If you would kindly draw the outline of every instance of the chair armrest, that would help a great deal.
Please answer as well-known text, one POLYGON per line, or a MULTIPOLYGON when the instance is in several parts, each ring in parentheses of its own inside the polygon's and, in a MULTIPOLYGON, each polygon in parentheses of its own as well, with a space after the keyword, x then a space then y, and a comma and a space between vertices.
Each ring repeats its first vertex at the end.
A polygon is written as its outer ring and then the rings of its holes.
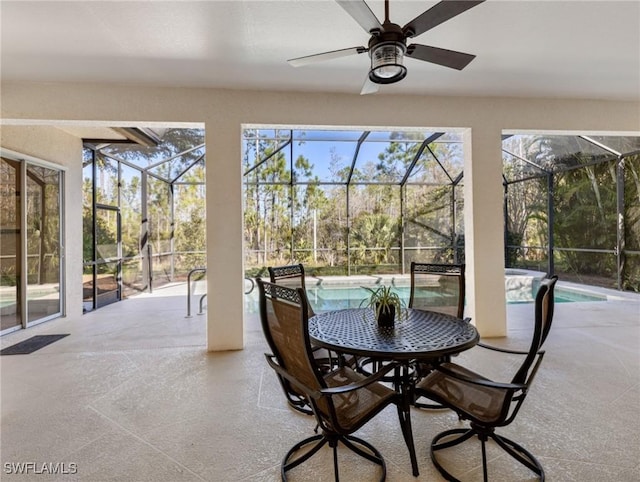
POLYGON ((487 349, 504 353, 522 355, 528 355, 529 353, 528 351, 514 350, 494 346, 485 344, 481 342, 480 342, 475 346, 478 346, 487 349))
POLYGON ((396 362, 390 362, 373 374, 358 382, 342 386, 323 389, 319 391, 322 395, 331 395, 347 393, 356 390, 360 389, 380 380, 390 371, 400 365, 396 362))
POLYGON ((400 365, 396 362, 392 362, 384 366, 383 368, 372 375, 358 382, 338 387, 329 388, 318 390, 313 389, 303 384, 299 380, 292 376, 283 368, 277 362, 276 357, 272 354, 264 353, 270 367, 277 373, 298 388, 305 394, 310 397, 316 399, 326 396, 347 393, 362 388, 380 380, 390 371, 400 365))
POLYGON ((319 391, 312 389, 308 387, 292 376, 283 368, 279 365, 276 358, 273 354, 265 353, 265 356, 270 367, 279 375, 287 380, 299 389, 306 395, 312 398, 317 399, 323 396, 319 391))
POLYGON ((452 378, 475 385, 488 387, 497 389, 510 390, 519 390, 526 389, 527 385, 518 383, 509 383, 495 382, 491 380, 483 379, 470 378, 455 372, 441 365, 434 368, 436 370, 452 378))

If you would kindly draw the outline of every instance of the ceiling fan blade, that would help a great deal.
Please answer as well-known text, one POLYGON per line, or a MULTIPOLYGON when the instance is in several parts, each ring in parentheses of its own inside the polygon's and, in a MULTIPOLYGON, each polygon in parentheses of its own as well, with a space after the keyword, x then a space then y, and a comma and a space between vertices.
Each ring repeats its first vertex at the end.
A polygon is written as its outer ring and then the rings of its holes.
POLYGON ((335 0, 365 31, 369 33, 373 30, 382 30, 382 26, 379 21, 364 0, 335 0))
POLYGON ((379 85, 371 81, 367 74, 367 76, 363 85, 360 95, 372 94, 377 92, 379 88, 379 85))
POLYGON ((291 59, 287 61, 291 66, 297 67, 307 65, 318 62, 334 59, 356 54, 360 54, 368 51, 367 47, 359 46, 360 47, 355 47, 343 49, 321 53, 297 58, 291 59))
POLYGON ((475 6, 484 2, 485 0, 443 0, 438 3, 408 23, 402 28, 407 37, 415 37, 458 15, 475 6))
POLYGON ((406 55, 412 58, 424 61, 459 70, 464 69, 476 56, 470 54, 434 47, 418 44, 413 44, 408 46, 406 55))

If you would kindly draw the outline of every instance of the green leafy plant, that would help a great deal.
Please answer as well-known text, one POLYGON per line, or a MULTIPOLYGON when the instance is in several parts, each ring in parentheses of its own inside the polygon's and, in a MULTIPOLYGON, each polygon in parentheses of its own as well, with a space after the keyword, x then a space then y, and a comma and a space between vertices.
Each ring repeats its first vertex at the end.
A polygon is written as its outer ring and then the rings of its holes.
POLYGON ((365 298, 361 303, 359 307, 372 308, 375 314, 376 321, 382 313, 387 313, 394 309, 396 314, 396 319, 401 320, 406 319, 408 313, 404 302, 397 293, 393 292, 391 287, 383 286, 375 289, 367 287, 362 287, 371 293, 369 298, 365 298))

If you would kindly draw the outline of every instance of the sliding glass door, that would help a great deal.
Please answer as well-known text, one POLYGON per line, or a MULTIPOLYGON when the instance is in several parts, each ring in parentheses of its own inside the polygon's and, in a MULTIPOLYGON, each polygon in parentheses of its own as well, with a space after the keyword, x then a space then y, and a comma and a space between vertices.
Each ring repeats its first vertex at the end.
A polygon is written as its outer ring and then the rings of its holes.
POLYGON ((0 193, 2 201, 2 209, 0 209, 0 331, 2 332, 22 326, 20 288, 21 254, 21 218, 20 199, 21 171, 19 162, 0 157, 0 193))
POLYGON ((0 322, 0 332, 4 333, 35 324, 60 315, 62 311, 62 248, 61 239, 62 227, 61 212, 62 176, 61 171, 31 162, 2 156, 0 160, 0 193, 2 197, 2 209, 0 213, 0 322))
POLYGON ((60 315, 61 302, 60 283, 61 279, 60 206, 60 171, 38 166, 27 165, 26 229, 27 263, 27 322, 29 323, 60 315))

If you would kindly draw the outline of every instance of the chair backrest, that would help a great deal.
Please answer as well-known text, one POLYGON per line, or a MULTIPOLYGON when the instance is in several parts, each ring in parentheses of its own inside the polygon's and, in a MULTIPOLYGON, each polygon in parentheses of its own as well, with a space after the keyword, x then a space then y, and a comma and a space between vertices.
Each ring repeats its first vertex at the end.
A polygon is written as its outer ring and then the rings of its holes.
MULTIPOLYGON (((279 365, 298 381, 312 390, 318 390, 326 387, 322 374, 314 360, 308 332, 308 303, 305 292, 301 287, 295 289, 257 279, 260 299, 259 303, 262 328, 270 348, 279 365)), ((320 399, 311 404, 318 404, 324 413, 329 413, 328 403, 326 399, 320 399)))
POLYGON ((410 308, 434 311, 462 318, 464 313, 465 285, 465 264, 434 264, 411 262, 411 287, 409 303, 410 308))
MULTIPOLYGON (((296 264, 294 265, 289 265, 273 267, 268 267, 269 274, 271 283, 274 283, 291 288, 301 288, 306 291, 305 276, 305 270, 303 264, 296 264)), ((308 304, 308 314, 310 318, 315 314, 310 304, 308 304)))
POLYGON ((535 299, 535 311, 534 332, 528 354, 513 379, 513 383, 518 383, 529 384, 532 380, 538 365, 537 363, 532 371, 531 369, 532 365, 543 345, 548 335, 552 324, 554 312, 554 290, 558 277, 554 275, 548 278, 542 280, 535 299))
POLYGON ((289 265, 273 267, 268 267, 268 271, 270 276, 270 282, 280 284, 292 288, 296 288, 300 287, 305 289, 305 272, 303 264, 296 264, 294 265, 289 265))

